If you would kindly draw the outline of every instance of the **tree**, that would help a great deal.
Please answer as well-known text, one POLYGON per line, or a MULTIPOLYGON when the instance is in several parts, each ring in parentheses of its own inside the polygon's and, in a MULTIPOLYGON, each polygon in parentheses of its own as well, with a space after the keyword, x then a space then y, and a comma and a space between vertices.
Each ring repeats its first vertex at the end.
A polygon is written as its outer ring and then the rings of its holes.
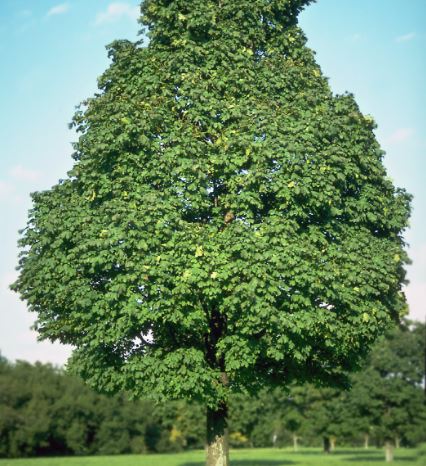
POLYGON ((379 444, 385 443, 387 461, 393 461, 393 446, 407 445, 412 446, 426 440, 426 411, 423 401, 423 393, 422 386, 424 369, 423 348, 423 342, 425 326, 419 323, 411 324, 407 322, 403 322, 400 327, 388 332, 386 338, 381 338, 376 344, 367 361, 364 370, 353 377, 353 388, 349 395, 348 406, 349 410, 353 412, 354 419, 365 418, 368 422, 368 428, 372 430, 379 444))
POLYGON ((194 447, 193 431, 186 427, 186 420, 191 416, 200 416, 199 411, 188 405, 182 417, 183 405, 177 413, 170 402, 161 409, 148 400, 128 401, 124 395, 117 395, 110 397, 98 394, 83 384, 80 378, 74 377, 50 365, 37 363, 33 365, 22 361, 12 364, 0 357, 0 457, 48 456, 131 453, 140 453, 150 451, 164 451, 171 448, 169 422, 174 422, 182 432, 189 446, 194 447), (168 420, 174 415, 173 421, 168 420))
POLYGON ((236 395, 230 398, 229 402, 230 406, 229 424, 230 426, 230 438, 232 446, 271 447, 269 446, 279 447, 284 445, 289 436, 285 429, 284 419, 283 418, 287 408, 288 396, 287 390, 276 388, 274 390, 266 389, 261 390, 254 396, 236 395))
POLYGON ((402 235, 409 213, 409 195, 391 185, 382 163, 383 154, 374 136, 374 119, 361 113, 352 95, 333 95, 297 23, 297 15, 311 0, 147 0, 142 3, 142 23, 148 28, 150 43, 145 47, 142 42, 117 41, 108 46, 112 64, 99 80, 99 93, 84 102, 72 123, 81 136, 75 145, 74 168, 51 190, 35 193, 28 223, 21 240, 20 275, 13 287, 38 315, 36 327, 41 337, 73 345, 75 349, 70 366, 94 387, 107 393, 125 390, 137 397, 199 399, 207 408, 208 465, 227 464, 226 429, 229 394, 299 380, 345 383, 345 372, 356 366, 371 344, 404 307, 401 291, 406 257, 402 235))
POLYGON ((307 385, 302 387, 294 387, 292 391, 293 398, 297 400, 298 404, 303 411, 303 417, 299 427, 299 431, 302 437, 312 442, 321 438, 325 454, 334 451, 337 441, 347 436, 346 430, 345 391, 324 387, 319 388, 312 385, 307 385))
MULTIPOLYGON (((365 449, 369 449, 371 438, 376 438, 376 443, 377 443, 375 423, 380 401, 370 396, 371 381, 368 385, 357 382, 364 377, 368 378, 368 375, 364 375, 364 373, 358 373, 353 378, 353 385, 346 401, 346 408, 352 427, 353 437, 362 436, 365 449)), ((364 371, 369 371, 368 367, 364 367, 364 371)), ((380 380, 374 379, 375 382, 380 382, 380 380)))

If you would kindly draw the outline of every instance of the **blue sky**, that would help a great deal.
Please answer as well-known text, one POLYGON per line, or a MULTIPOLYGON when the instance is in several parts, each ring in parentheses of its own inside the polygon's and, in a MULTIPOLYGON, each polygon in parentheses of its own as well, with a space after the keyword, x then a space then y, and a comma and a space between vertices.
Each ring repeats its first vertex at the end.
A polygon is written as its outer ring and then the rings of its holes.
MULTIPOLYGON (((136 21, 139 1, 71 0, 65 2, 48 0, 0 0, 0 214, 2 221, 0 259, 0 352, 11 359, 41 360, 62 364, 69 353, 68 348, 48 343, 37 343, 35 333, 29 329, 34 317, 7 287, 15 277, 17 230, 25 226, 30 192, 50 187, 71 168, 71 143, 76 137, 67 127, 77 104, 96 90, 96 79, 109 64, 104 46, 116 38, 136 39, 139 27, 136 21)), ((385 164, 396 185, 405 188, 415 196, 410 229, 406 235, 413 264, 408 270, 410 282, 406 290, 413 318, 422 319, 426 316, 426 94, 424 90, 426 71, 426 0, 320 0, 302 13, 300 22, 309 40, 308 45, 317 52, 317 59, 334 92, 352 91, 363 112, 373 115, 378 124, 377 136, 386 153, 385 164)))

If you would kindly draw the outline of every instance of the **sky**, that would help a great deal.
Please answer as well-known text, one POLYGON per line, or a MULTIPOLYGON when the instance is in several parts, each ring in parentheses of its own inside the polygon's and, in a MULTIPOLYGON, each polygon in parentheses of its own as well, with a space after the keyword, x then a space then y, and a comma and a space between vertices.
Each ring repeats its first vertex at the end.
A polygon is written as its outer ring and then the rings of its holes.
MULTIPOLYGON (((72 142, 77 137, 67 128, 76 106, 96 91, 97 78, 110 64, 104 46, 116 39, 137 40, 140 27, 137 22, 139 1, 71 0, 65 2, 48 0, 0 0, 0 217, 2 221, 0 238, 0 352, 10 360, 20 359, 64 364, 71 351, 68 347, 47 342, 37 342, 37 334, 30 329, 35 317, 8 287, 16 276, 18 230, 25 227, 31 192, 47 189, 65 176, 72 165, 72 142)), ((300 15, 300 24, 308 38, 308 45, 317 52, 317 60, 335 93, 352 92, 364 114, 371 114, 378 124, 377 137, 386 153, 384 163, 395 185, 407 189, 414 197, 410 228, 405 235, 412 264, 408 268, 409 283, 405 289, 410 307, 410 318, 422 320, 426 317, 426 96, 424 89, 426 68, 426 0, 319 0, 300 15)))

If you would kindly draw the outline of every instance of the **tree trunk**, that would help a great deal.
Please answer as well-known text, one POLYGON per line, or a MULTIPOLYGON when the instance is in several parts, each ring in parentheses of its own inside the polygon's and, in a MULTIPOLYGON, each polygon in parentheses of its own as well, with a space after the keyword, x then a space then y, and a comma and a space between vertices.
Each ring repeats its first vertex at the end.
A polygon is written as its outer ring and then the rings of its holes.
POLYGON ((391 441, 386 441, 385 444, 385 454, 386 462, 393 462, 394 458, 394 447, 391 441))
POLYGON ((272 438, 272 443, 274 448, 275 448, 278 436, 276 432, 274 432, 272 438))
POLYGON ((207 459, 206 466, 229 466, 229 448, 227 422, 227 406, 223 403, 218 409, 207 409, 207 459))
POLYGON ((399 449, 400 447, 400 439, 399 437, 395 437, 395 448, 399 449))
POLYGON ((330 437, 330 451, 333 452, 335 451, 336 443, 336 438, 334 437, 330 437))
POLYGON ((324 437, 323 440, 323 448, 325 453, 330 453, 330 438, 328 437, 324 437))
POLYGON ((365 434, 364 439, 364 449, 369 449, 369 434, 365 434))
POLYGON ((298 436, 295 434, 293 434, 293 448, 294 452, 297 452, 298 450, 298 436))

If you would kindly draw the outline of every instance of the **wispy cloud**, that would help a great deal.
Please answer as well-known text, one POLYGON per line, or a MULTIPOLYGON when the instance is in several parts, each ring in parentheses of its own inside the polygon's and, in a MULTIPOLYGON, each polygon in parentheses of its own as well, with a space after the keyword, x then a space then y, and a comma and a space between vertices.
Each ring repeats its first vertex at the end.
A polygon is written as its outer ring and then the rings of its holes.
POLYGON ((30 17, 32 15, 32 11, 28 9, 24 9, 19 12, 19 14, 20 16, 25 17, 30 17))
POLYGON ((9 286, 16 280, 18 276, 18 272, 14 271, 10 271, 5 273, 0 276, 0 289, 9 292, 9 286))
POLYGON ((362 38, 362 35, 359 33, 355 33, 350 36, 350 41, 354 43, 360 42, 362 38))
POLYGON ((414 32, 411 32, 404 35, 399 36, 395 38, 395 41, 399 43, 404 42, 410 41, 410 40, 414 39, 416 35, 414 32))
POLYGON ((12 194, 14 190, 12 185, 11 184, 6 182, 0 181, 0 201, 9 199, 10 195, 12 194))
POLYGON ((49 342, 37 342, 37 333, 30 328, 34 322, 35 317, 27 311, 27 307, 24 303, 20 301, 18 296, 8 288, 16 280, 18 273, 12 270, 6 270, 0 274, 0 321, 2 325, 0 327, 0 337, 2 354, 11 360, 18 359, 28 360, 32 362, 39 361, 63 365, 71 354, 71 346, 61 345, 57 343, 53 344, 49 342))
POLYGON ((95 21, 95 25, 100 25, 117 21, 121 19, 126 18, 134 20, 140 17, 140 11, 138 6, 134 6, 128 3, 116 2, 109 5, 106 10, 97 14, 95 21))
POLYGON ((405 292, 409 306, 410 316, 413 319, 424 321, 425 317, 425 310, 424 305, 426 298, 426 281, 413 281, 406 287, 405 292))
POLYGON ((409 256, 412 260, 412 264, 407 268, 408 274, 409 284, 406 286, 405 291, 410 310, 410 317, 416 319, 424 321, 426 314, 426 310, 424 304, 426 301, 426 242, 423 242, 408 250, 409 256))
POLYGON ((404 142, 410 139, 411 139, 415 132, 413 128, 399 128, 396 130, 389 136, 388 141, 389 142, 393 144, 400 143, 404 142))
POLYGON ((41 175, 39 171, 34 170, 26 168, 21 165, 17 165, 15 166, 9 170, 9 176, 18 181, 37 181, 40 177, 41 175))
POLYGON ((63 14, 69 11, 69 4, 67 3, 62 3, 64 4, 59 4, 54 6, 48 11, 47 15, 48 17, 58 15, 63 14))

